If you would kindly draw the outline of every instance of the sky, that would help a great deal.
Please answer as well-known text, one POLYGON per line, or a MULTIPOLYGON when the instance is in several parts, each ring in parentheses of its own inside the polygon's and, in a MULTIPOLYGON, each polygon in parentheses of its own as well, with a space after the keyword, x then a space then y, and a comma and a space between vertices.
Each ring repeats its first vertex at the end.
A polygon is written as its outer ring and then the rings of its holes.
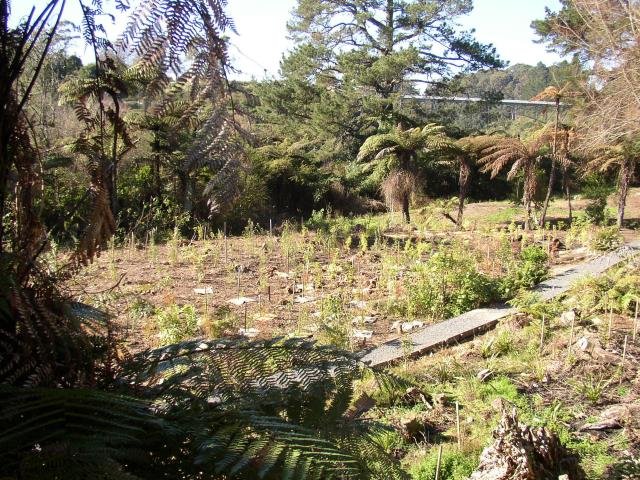
MULTIPOLYGON (((238 35, 230 34, 231 45, 230 54, 234 66, 239 72, 232 76, 241 79, 277 77, 282 56, 293 44, 287 38, 286 24, 297 0, 228 0, 228 13, 235 23, 238 35)), ((534 43, 535 36, 530 26, 532 20, 544 17, 544 9, 546 5, 552 10, 558 10, 561 6, 559 0, 474 0, 474 9, 470 15, 457 19, 465 29, 475 28, 477 41, 494 44, 501 58, 511 64, 522 63, 535 64, 539 62, 550 64, 561 60, 556 54, 547 52, 544 45, 534 43)), ((49 0, 13 0, 12 18, 24 16, 32 5, 43 7, 49 0)), ((108 26, 109 36, 116 37, 124 25, 123 15, 118 15, 114 25, 108 26)), ((76 1, 68 0, 67 15, 71 18, 79 19, 79 9, 76 1)), ((78 47, 77 54, 86 60, 90 61, 89 53, 82 47, 78 47)))

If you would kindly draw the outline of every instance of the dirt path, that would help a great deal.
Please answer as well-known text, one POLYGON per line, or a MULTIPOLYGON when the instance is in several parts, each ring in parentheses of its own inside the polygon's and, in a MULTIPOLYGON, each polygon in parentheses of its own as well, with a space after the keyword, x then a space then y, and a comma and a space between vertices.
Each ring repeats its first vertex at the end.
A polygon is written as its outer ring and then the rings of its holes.
MULTIPOLYGON (((386 342, 364 354, 361 359, 372 366, 384 365, 400 360, 421 355, 450 343, 469 337, 486 330, 493 328, 499 320, 518 311, 505 305, 499 305, 494 307, 473 310, 439 323, 428 326, 421 330, 402 338, 397 338, 386 342)), ((640 252, 640 240, 636 240, 611 253, 603 255, 569 269, 539 284, 533 291, 539 293, 543 299, 548 300, 563 294, 578 279, 588 275, 597 275, 630 257, 640 252)))

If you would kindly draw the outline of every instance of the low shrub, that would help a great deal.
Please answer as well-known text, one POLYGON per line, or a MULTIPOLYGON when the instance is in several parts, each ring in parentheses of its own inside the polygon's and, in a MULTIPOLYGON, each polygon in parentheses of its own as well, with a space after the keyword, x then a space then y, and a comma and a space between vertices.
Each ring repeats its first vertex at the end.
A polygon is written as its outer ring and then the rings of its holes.
POLYGON ((535 245, 530 245, 523 248, 518 257, 508 266, 507 273, 500 281, 500 290, 503 298, 512 298, 521 288, 530 288, 534 286, 544 279, 548 272, 548 254, 542 247, 535 245))
POLYGON ((497 298, 496 282, 490 277, 479 271, 477 267, 477 260, 462 247, 447 246, 430 256, 426 262, 416 262, 409 273, 409 277, 406 282, 407 287, 406 314, 410 316, 422 317, 426 316, 439 319, 457 315, 490 302, 497 298))
POLYGON ((623 239, 620 233, 617 226, 612 226, 608 227, 602 227, 594 229, 590 234, 588 244, 589 248, 596 251, 611 251, 616 249, 623 244, 623 239))
POLYGON ((229 306, 224 305, 218 307, 210 313, 200 319, 199 324, 200 327, 209 338, 219 338, 234 332, 239 322, 238 317, 231 309, 229 306))
MULTIPOLYGON (((473 456, 466 453, 447 448, 445 448, 442 455, 439 476, 438 478, 442 480, 462 480, 468 478, 474 470, 478 463, 477 456, 473 456)), ((416 480, 435 480, 438 452, 438 448, 434 447, 429 452, 425 458, 417 465, 411 471, 412 478, 416 480)))
POLYGON ((176 304, 171 305, 158 311, 155 316, 155 320, 158 331, 158 336, 162 345, 171 344, 191 338, 198 334, 198 320, 196 311, 194 306, 190 305, 180 306, 176 304))

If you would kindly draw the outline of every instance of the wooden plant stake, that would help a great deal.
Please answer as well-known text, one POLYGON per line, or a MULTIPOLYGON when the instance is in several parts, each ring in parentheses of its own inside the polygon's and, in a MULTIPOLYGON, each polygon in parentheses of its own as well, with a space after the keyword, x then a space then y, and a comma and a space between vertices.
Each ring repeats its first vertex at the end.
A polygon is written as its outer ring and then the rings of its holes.
POLYGON ((439 480, 440 476, 441 461, 442 457, 443 445, 441 444, 440 443, 438 452, 437 461, 435 475, 435 480, 439 480))
POLYGON ((540 345, 539 349, 539 353, 542 354, 543 349, 544 345, 544 335, 545 319, 545 315, 542 316, 541 326, 540 345))
POLYGON ((571 354, 574 336, 575 320, 575 316, 573 316, 571 323, 570 337, 568 347, 567 354, 567 358, 569 358, 571 354))
POLYGON ((267 292, 268 298, 268 302, 271 303, 271 289, 270 285, 267 285, 267 292))
POLYGON ((273 227, 272 220, 270 217, 269 222, 269 235, 272 236, 273 236, 273 227))
POLYGON ((612 333, 613 315, 613 307, 610 307, 609 318, 608 326, 607 339, 607 346, 609 346, 611 338, 612 333))
POLYGON ((624 340, 622 358, 621 365, 621 369, 619 383, 620 384, 622 383, 624 371, 624 367, 626 355, 628 336, 629 335, 625 335, 624 340))
POLYGON ((462 445, 461 432, 460 424, 459 407, 459 403, 457 400, 455 405, 456 409, 456 421, 457 439, 458 449, 461 449, 462 445))
POLYGON ((637 331, 638 327, 638 323, 639 303, 637 299, 636 298, 635 307, 635 313, 633 325, 632 339, 635 343, 636 339, 637 331))
POLYGON ((229 263, 228 262, 228 252, 227 233, 227 229, 226 220, 223 225, 224 248, 225 264, 229 263))
POLYGON ((245 303, 244 306, 244 331, 246 335, 247 329, 247 303, 245 303))

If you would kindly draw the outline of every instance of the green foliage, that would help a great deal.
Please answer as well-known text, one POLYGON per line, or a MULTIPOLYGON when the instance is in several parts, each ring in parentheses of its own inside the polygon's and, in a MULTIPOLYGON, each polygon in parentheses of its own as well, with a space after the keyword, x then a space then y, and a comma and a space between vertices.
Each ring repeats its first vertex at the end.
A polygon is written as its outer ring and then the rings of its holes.
POLYGON ((202 317, 200 321, 200 326, 208 338, 219 338, 234 332, 239 324, 239 317, 234 313, 230 307, 225 305, 217 307, 210 313, 202 317))
POLYGON ((543 317, 549 320, 559 314, 561 311, 562 306, 558 303, 548 300, 542 299, 539 294, 522 289, 520 289, 513 298, 508 301, 510 305, 518 309, 518 311, 539 320, 543 318, 543 317))
POLYGON ((526 288, 531 288, 541 281, 546 277, 548 270, 548 255, 542 247, 534 245, 530 245, 522 248, 518 258, 513 261, 508 267, 506 275, 500 281, 500 287, 503 297, 509 298, 516 294, 519 289, 526 288))
MULTIPOLYGON (((144 468, 144 464, 153 462, 153 458, 141 453, 142 447, 146 453, 165 425, 161 419, 154 416, 148 403, 142 400, 97 390, 75 389, 20 389, 2 386, 0 390, 0 424, 2 428, 0 435, 0 474, 5 478, 35 479, 48 478, 88 478, 129 479, 140 478, 126 472, 144 468)), ((166 439, 172 438, 171 432, 165 431, 166 439)))
POLYGON ((483 344, 481 348, 481 355, 485 358, 491 358, 503 356, 513 352, 515 348, 514 342, 512 336, 508 330, 502 330, 496 335, 489 338, 488 341, 483 344))
POLYGON ((595 375, 589 375, 586 377, 572 382, 575 392, 583 397, 593 404, 597 404, 600 400, 603 394, 612 381, 611 377, 607 377, 595 375))
POLYGON ((349 246, 353 246, 353 236, 356 235, 360 248, 366 240, 367 245, 372 245, 377 239, 379 242, 381 233, 388 227, 389 223, 388 217, 368 215, 354 217, 338 216, 332 216, 324 208, 313 212, 305 222, 305 227, 320 232, 332 241, 346 243, 347 239, 351 236, 351 242, 349 246))
POLYGON ((135 319, 141 319, 151 317, 155 313, 156 309, 154 305, 143 298, 137 297, 132 303, 129 307, 128 312, 129 316, 135 319))
MULTIPOLYGON (((443 480, 463 480, 469 477, 479 463, 476 457, 467 453, 454 450, 453 448, 444 448, 442 455, 440 469, 439 478, 443 480)), ((438 447, 432 447, 427 455, 416 465, 412 469, 412 478, 419 480, 435 480, 438 451, 438 447)))
POLYGON ((322 299, 319 338, 320 342, 342 348, 347 348, 350 344, 352 328, 351 321, 351 317, 345 309, 343 299, 339 296, 330 296, 322 299))
POLYGON ((489 302, 497 298, 496 284, 492 279, 478 271, 475 258, 462 246, 443 246, 424 262, 414 264, 408 274, 406 301, 406 314, 420 317, 427 316, 438 319, 446 318, 460 314, 489 302))
POLYGON ((607 227, 595 228, 591 233, 589 240, 589 247, 593 250, 602 252, 615 250, 623 244, 624 240, 617 226, 607 227))
POLYGON ((176 304, 172 304, 157 311, 154 318, 156 325, 159 331, 158 336, 162 345, 173 343, 193 337, 198 333, 198 316, 194 306, 190 305, 181 306, 176 304))
POLYGON ((378 427, 369 421, 350 421, 346 415, 352 399, 354 381, 370 370, 349 355, 329 348, 319 348, 306 341, 294 339, 250 343, 220 340, 211 342, 192 341, 138 354, 125 367, 116 385, 125 395, 94 390, 66 389, 37 389, 19 390, 4 386, 0 391, 2 430, 0 434, 0 473, 11 478, 19 470, 22 478, 52 478, 64 474, 64 478, 86 478, 88 472, 108 478, 138 479, 162 476, 195 478, 202 472, 214 477, 265 478, 359 478, 400 479, 406 477, 371 435, 378 427), (126 397, 127 392, 145 399, 126 397))

